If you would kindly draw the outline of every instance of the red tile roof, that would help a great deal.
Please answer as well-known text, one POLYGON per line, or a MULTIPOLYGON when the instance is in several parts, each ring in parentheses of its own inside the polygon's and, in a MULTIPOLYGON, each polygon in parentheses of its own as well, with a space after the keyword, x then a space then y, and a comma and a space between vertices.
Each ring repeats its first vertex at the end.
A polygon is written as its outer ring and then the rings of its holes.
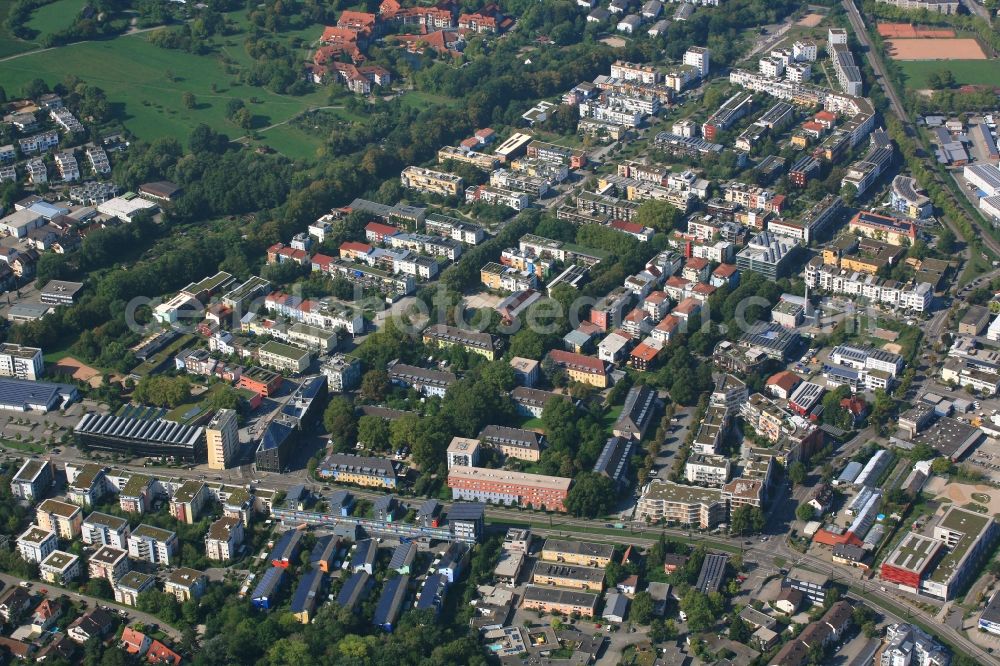
POLYGON ((352 241, 347 241, 342 243, 339 249, 342 252, 349 252, 366 254, 370 253, 373 249, 370 245, 363 243, 352 241))
POLYGON ((690 315, 695 311, 701 309, 701 304, 696 299, 690 298, 686 298, 674 308, 673 312, 690 315))
POLYGON ((684 268, 690 268, 696 270, 700 270, 704 268, 709 265, 709 261, 706 259, 698 257, 690 257, 687 261, 684 268))
POLYGON ((366 232, 371 232, 378 235, 385 236, 391 236, 399 233, 399 229, 395 226, 376 222, 370 222, 365 228, 366 232))
POLYGON ((648 294, 645 299, 645 302, 652 303, 662 303, 670 297, 663 291, 655 291, 648 294))
POLYGON ((631 353, 629 356, 649 362, 656 358, 661 350, 655 347, 650 346, 643 342, 638 345, 631 353))
POLYGON ((634 234, 643 232, 644 228, 642 225, 621 220, 613 220, 610 225, 611 227, 624 232, 634 234))
POLYGON ((571 352, 560 350, 551 350, 549 355, 553 362, 558 365, 562 365, 594 374, 605 375, 605 369, 604 362, 596 358, 571 352))
POLYGON ((178 654, 157 640, 154 640, 148 650, 146 658, 148 663, 155 664, 166 664, 176 666, 180 664, 182 658, 178 654))
POLYGON ((682 322, 679 318, 672 314, 668 314, 664 319, 659 322, 655 328, 657 330, 668 333, 673 331, 682 322))
POLYGON ((800 377, 794 373, 786 370, 777 373, 773 375, 766 381, 766 385, 771 386, 777 386, 786 392, 789 392, 802 381, 800 377))
POLYGON ((714 276, 726 278, 730 277, 737 272, 737 267, 732 264, 723 263, 716 267, 712 273, 714 276))
POLYGON ((125 645, 126 652, 130 654, 137 654, 141 651, 141 647, 146 638, 145 634, 129 627, 126 627, 123 631, 121 638, 121 640, 125 645))

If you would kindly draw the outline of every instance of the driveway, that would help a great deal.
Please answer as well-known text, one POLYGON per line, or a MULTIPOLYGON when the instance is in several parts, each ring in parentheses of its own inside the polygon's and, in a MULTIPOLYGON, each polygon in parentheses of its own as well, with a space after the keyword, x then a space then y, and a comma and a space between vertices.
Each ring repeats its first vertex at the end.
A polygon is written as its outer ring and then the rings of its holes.
MULTIPOLYGON (((155 624, 159 625, 160 629, 175 642, 181 640, 181 632, 175 628, 166 624, 157 617, 117 603, 94 597, 79 594, 57 586, 42 582, 33 582, 32 587, 29 591, 35 596, 39 596, 40 590, 45 589, 47 593, 45 596, 50 599, 56 599, 64 594, 71 599, 88 601, 90 609, 99 605, 107 606, 115 611, 124 609, 128 615, 128 623, 140 622, 148 625, 155 624)), ((4 583, 5 587, 19 585, 21 579, 5 574, 0 574, 0 580, 4 583)))

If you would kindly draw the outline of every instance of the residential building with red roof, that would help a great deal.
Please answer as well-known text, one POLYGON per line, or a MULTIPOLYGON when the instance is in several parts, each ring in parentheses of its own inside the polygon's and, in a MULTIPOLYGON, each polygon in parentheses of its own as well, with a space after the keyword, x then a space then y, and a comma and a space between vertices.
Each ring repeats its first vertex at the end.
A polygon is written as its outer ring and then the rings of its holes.
POLYGON ((410 53, 420 54, 429 48, 441 55, 451 55, 456 58, 464 50, 465 42, 464 37, 455 30, 442 29, 422 34, 411 35, 413 34, 392 35, 389 40, 403 44, 410 53))
POLYGON ((141 656, 146 654, 152 642, 152 640, 144 633, 127 626, 123 631, 121 638, 122 646, 128 654, 141 656))
POLYGON ((610 227, 617 230, 630 235, 642 242, 647 242, 654 236, 655 232, 652 228, 646 227, 639 224, 622 220, 614 220, 610 223, 610 227))
POLYGON ((720 287, 724 286, 735 287, 739 281, 739 272, 737 268, 734 264, 722 263, 713 270, 710 278, 710 282, 713 286, 720 287))
POLYGON ((691 293, 691 298, 704 303, 717 291, 717 287, 707 283, 699 282, 692 287, 690 291, 691 293))
POLYGON ((608 383, 608 379, 604 362, 599 359, 593 357, 571 352, 559 350, 553 350, 547 355, 555 365, 565 370, 569 376, 571 380, 592 385, 604 389, 608 383))
POLYGON ((768 378, 766 382, 766 389, 772 396, 783 399, 787 399, 802 381, 798 375, 790 371, 785 370, 777 373, 768 378))
POLYGON ((369 242, 379 244, 383 243, 388 238, 397 235, 402 232, 398 228, 392 225, 376 222, 369 222, 365 228, 366 238, 369 242))
POLYGON ((822 125, 828 129, 832 129, 836 122, 837 117, 836 113, 824 110, 819 112, 814 115, 814 121, 822 125))
POLYGON ((633 367, 640 371, 646 371, 653 368, 665 343, 655 338, 650 337, 643 341, 630 352, 629 364, 633 367))
POLYGON ((153 640, 146 654, 146 662, 152 664, 161 664, 169 666, 179 666, 182 660, 179 654, 169 648, 158 640, 153 640))
POLYGON ((680 331, 682 320, 673 314, 669 314, 655 326, 650 335, 655 339, 658 339, 665 343, 669 343, 675 334, 680 331))
POLYGON ((271 246, 267 250, 267 264, 283 263, 287 261, 291 261, 300 265, 307 265, 309 262, 309 254, 304 250, 296 249, 279 242, 271 246))
POLYGON ((325 254, 317 253, 312 257, 311 261, 312 271, 329 272, 331 264, 335 261, 334 257, 325 254))
POLYGON ((689 286, 692 284, 690 280, 677 276, 670 276, 666 281, 664 285, 664 291, 675 301, 680 301, 687 297, 689 286))
POLYGON ((361 261, 370 265, 375 262, 372 257, 374 250, 372 246, 367 244, 353 241, 346 241, 339 246, 340 259, 351 261, 361 261))
POLYGON ((668 311, 670 300, 668 294, 664 291, 653 291, 646 296, 642 304, 642 309, 650 315, 656 322, 662 319, 668 311))
POLYGON ((504 16, 501 12, 499 7, 494 3, 490 3, 474 13, 461 14, 458 19, 458 25, 460 29, 481 34, 497 34, 505 31, 513 25, 513 20, 504 16))
POLYGON ((671 314, 682 320, 687 321, 701 312, 701 303, 697 300, 693 298, 686 298, 674 308, 671 314))
POLYGON ((344 10, 341 14, 337 22, 337 27, 339 28, 351 30, 357 33, 363 33, 374 34, 377 28, 378 18, 376 14, 348 10, 344 10))

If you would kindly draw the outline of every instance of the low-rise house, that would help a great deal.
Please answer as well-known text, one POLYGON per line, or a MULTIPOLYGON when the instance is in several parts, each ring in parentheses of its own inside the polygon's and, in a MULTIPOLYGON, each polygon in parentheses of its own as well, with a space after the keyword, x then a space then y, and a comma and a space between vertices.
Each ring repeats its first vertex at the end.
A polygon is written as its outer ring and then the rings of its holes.
POLYGON ((119 623, 118 619, 110 613, 99 608, 93 608, 69 625, 67 632, 69 638, 82 645, 92 638, 102 640, 113 632, 119 623))

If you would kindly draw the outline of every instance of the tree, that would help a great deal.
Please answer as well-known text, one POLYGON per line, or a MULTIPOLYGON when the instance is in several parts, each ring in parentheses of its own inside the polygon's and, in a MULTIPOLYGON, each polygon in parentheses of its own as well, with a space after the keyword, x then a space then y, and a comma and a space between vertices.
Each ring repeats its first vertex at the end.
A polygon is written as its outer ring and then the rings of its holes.
POLYGON ((740 643, 747 643, 751 637, 751 632, 745 621, 738 614, 734 614, 731 618, 728 633, 729 638, 734 641, 740 643))
POLYGON ((358 421, 355 415, 353 404, 346 398, 342 396, 335 396, 330 402, 324 412, 323 421, 326 428, 331 437, 331 441, 337 450, 345 450, 354 445, 357 439, 358 421))
POLYGON ((635 594, 631 606, 630 619, 637 624, 648 625, 653 617, 653 610, 654 606, 652 597, 648 591, 643 591, 635 594))
POLYGON ((674 229, 683 218, 683 214, 674 206, 664 201, 650 199, 641 204, 637 213, 636 222, 644 226, 652 228, 662 233, 668 233, 674 229))
POLYGON ((944 457, 938 457, 931 464, 931 468, 932 472, 939 475, 943 475, 951 473, 954 471, 954 466, 948 458, 944 457))
POLYGON ((384 370, 376 368, 366 372, 362 379, 360 389, 360 396, 365 400, 373 402, 380 402, 384 400, 389 388, 389 378, 388 373, 384 370))
POLYGON ((715 617, 708 597, 697 589, 691 587, 680 600, 680 609, 684 611, 687 617, 688 630, 695 633, 709 630, 715 623, 715 617))
POLYGON ((795 485, 801 485, 806 479, 807 475, 807 471, 804 464, 800 461, 793 461, 788 468, 788 476, 790 481, 795 485))
POLYGON ((796 510, 796 518, 806 523, 814 518, 815 510, 813 506, 807 503, 801 503, 796 510))
POLYGON ((734 533, 742 535, 749 533, 753 534, 758 533, 763 529, 765 522, 765 518, 760 508, 747 505, 742 505, 732 512, 731 517, 730 530, 734 533))
POLYGON ((568 511, 575 516, 592 518, 606 513, 610 508, 615 496, 613 483, 608 477, 594 472, 583 472, 575 477, 574 483, 568 492, 565 504, 568 511))
POLYGON ((385 451, 390 448, 391 432, 389 423, 384 419, 378 416, 364 415, 358 421, 357 437, 359 441, 364 443, 367 447, 376 451, 385 451))
POLYGON ((192 109, 196 108, 197 104, 196 98, 194 94, 189 91, 185 91, 182 96, 182 103, 186 109, 192 109))
POLYGON ((954 233, 949 227, 944 226, 938 235, 937 239, 936 248, 942 253, 946 255, 954 254, 955 246, 956 238, 954 233))

